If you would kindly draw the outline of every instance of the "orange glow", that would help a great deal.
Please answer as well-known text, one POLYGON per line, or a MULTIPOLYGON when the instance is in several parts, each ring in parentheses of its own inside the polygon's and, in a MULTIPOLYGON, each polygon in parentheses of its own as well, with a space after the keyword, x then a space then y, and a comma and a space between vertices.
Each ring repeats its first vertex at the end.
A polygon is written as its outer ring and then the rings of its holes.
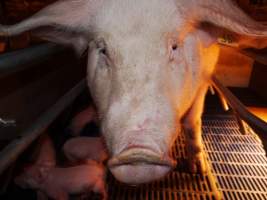
POLYGON ((203 67, 205 70, 205 74, 209 76, 210 75, 211 75, 214 69, 213 65, 214 66, 215 66, 219 57, 220 49, 218 45, 217 44, 213 44, 206 48, 201 44, 201 50, 200 48, 201 55, 202 63, 201 63, 203 67))
POLYGON ((261 119, 267 123, 267 108, 252 107, 248 107, 248 110, 261 119))
POLYGON ((0 41, 0 53, 4 52, 6 45, 6 44, 2 42, 2 44, 0 41))

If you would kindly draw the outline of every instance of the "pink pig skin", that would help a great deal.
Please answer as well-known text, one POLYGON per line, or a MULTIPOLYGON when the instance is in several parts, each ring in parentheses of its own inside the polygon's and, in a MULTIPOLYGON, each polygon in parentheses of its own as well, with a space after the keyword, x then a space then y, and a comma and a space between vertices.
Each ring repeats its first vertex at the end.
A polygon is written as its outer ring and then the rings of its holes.
POLYGON ((51 167, 55 167, 56 165, 56 156, 55 149, 53 145, 53 143, 51 139, 48 134, 43 134, 45 135, 41 136, 39 144, 38 144, 40 147, 37 158, 34 163, 34 164, 42 166, 51 167))
POLYGON ((86 124, 92 122, 92 121, 96 122, 97 120, 97 115, 94 107, 92 106, 88 106, 88 107, 76 115, 72 120, 69 128, 71 129, 73 136, 78 136, 83 128, 84 128, 86 124))
MULTIPOLYGON (((53 168, 56 166, 56 154, 53 143, 50 137, 47 133, 45 133, 38 139, 37 144, 36 153, 37 155, 35 159, 33 164, 28 164, 28 165, 24 167, 24 174, 21 175, 15 178, 15 182, 20 186, 23 188, 27 188, 38 189, 38 188, 30 186, 32 185, 36 185, 32 182, 34 182, 34 178, 31 177, 40 177, 40 171, 44 169, 48 169, 53 168)), ((37 199, 40 200, 48 200, 47 195, 40 191, 37 191, 37 199)))
POLYGON ((64 144, 63 149, 65 155, 69 161, 74 162, 84 161, 88 159, 90 159, 94 160, 98 162, 102 162, 108 158, 108 157, 105 146, 104 146, 102 138, 98 137, 91 137, 93 138, 87 137, 78 137, 69 140, 64 144))
POLYGON ((105 176, 105 170, 103 166, 94 161, 88 161, 87 164, 82 165, 68 168, 53 168, 41 167, 34 165, 27 168, 22 175, 18 176, 15 180, 16 183, 24 188, 30 188, 39 190, 45 194, 49 197, 56 200, 68 200, 68 194, 80 194, 92 191, 99 193, 103 195, 103 199, 107 198, 106 196, 104 180, 105 176))

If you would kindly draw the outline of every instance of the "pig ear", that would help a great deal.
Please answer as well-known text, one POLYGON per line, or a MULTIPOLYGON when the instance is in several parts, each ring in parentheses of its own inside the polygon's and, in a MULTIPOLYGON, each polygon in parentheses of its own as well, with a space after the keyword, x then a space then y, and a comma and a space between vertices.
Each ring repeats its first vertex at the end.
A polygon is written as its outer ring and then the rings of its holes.
POLYGON ((210 24, 203 24, 199 27, 198 32, 199 34, 198 34, 202 41, 206 46, 208 46, 213 43, 220 43, 218 44, 229 46, 234 48, 243 49, 251 48, 262 49, 267 47, 267 35, 266 37, 260 36, 253 36, 241 34, 218 27, 215 26, 210 24))
POLYGON ((216 1, 212 0, 200 1, 190 0, 192 1, 185 1, 184 3, 187 7, 188 12, 184 14, 191 13, 187 17, 189 21, 195 23, 194 25, 204 25, 205 29, 209 32, 212 37, 216 39, 220 43, 224 43, 229 45, 236 46, 242 48, 252 47, 255 48, 263 48, 267 46, 267 26, 256 21, 252 19, 246 14, 242 11, 234 1, 230 0, 220 0, 216 1), (191 2, 194 1, 194 3, 191 2))
POLYGON ((90 16, 92 16, 94 11, 93 8, 97 7, 92 3, 96 0, 61 0, 45 8, 37 13, 31 17, 17 24, 9 26, 0 25, 0 36, 12 36, 17 35, 26 31, 32 30, 34 34, 40 37, 53 42, 69 45, 73 45, 78 52, 82 52, 86 48, 87 44, 88 37, 90 30, 90 16))

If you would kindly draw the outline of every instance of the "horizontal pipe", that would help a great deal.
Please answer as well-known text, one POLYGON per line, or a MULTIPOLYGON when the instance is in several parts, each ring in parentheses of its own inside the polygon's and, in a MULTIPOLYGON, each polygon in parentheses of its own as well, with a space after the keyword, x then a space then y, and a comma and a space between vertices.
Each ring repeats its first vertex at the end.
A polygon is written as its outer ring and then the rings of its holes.
POLYGON ((42 115, 34 122, 33 122, 31 127, 19 134, 21 137, 14 140, 8 145, 0 152, 0 174, 1 174, 14 162, 15 162, 18 157, 34 140, 38 138, 43 131, 54 121, 65 108, 71 104, 74 100, 86 87, 86 80, 84 79, 81 81, 67 93, 62 97, 42 115))
POLYGON ((27 48, 6 53, 2 54, 0 54, 0 78, 9 74, 17 72, 38 64, 42 63, 44 60, 48 60, 57 54, 65 50, 66 52, 66 48, 62 46, 54 44, 55 43, 45 43, 43 44, 34 46, 27 48))
POLYGON ((256 61, 262 64, 267 66, 267 53, 263 53, 263 51, 258 49, 241 49, 230 46, 224 45, 225 44, 221 44, 219 45, 225 48, 226 46, 228 49, 232 49, 248 57, 249 57, 255 61, 256 61))
POLYGON ((214 87, 222 94, 223 94, 228 103, 232 108, 240 117, 243 120, 251 127, 260 138, 262 140, 264 147, 264 148, 267 153, 267 123, 266 123, 262 120, 253 114, 239 101, 237 97, 236 98, 228 88, 224 87, 216 77, 213 77, 212 79, 214 87))
POLYGON ((266 54, 262 53, 258 53, 252 50, 240 50, 239 52, 251 58, 259 63, 264 64, 262 65, 267 65, 267 54, 265 53, 266 54))

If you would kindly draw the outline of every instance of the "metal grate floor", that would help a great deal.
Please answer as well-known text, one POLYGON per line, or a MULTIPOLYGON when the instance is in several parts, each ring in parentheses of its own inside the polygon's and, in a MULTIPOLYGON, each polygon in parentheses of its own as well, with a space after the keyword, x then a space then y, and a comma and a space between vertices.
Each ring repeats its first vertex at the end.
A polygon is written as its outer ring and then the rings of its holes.
POLYGON ((111 174, 108 174, 107 181, 108 194, 110 200, 155 200, 159 199, 164 200, 215 200, 219 199, 232 200, 267 200, 267 160, 265 153, 259 140, 254 134, 244 135, 240 133, 235 119, 229 116, 221 117, 217 119, 213 117, 204 117, 203 122, 203 138, 207 160, 210 167, 208 175, 204 176, 197 174, 191 174, 187 172, 184 164, 186 160, 186 153, 184 147, 184 137, 180 135, 177 139, 172 153, 181 165, 179 166, 164 179, 137 187, 133 187, 121 184, 114 179, 111 174))
POLYGON ((217 189, 214 177, 211 173, 211 168, 208 174, 204 176, 197 174, 191 174, 186 171, 186 154, 184 146, 184 136, 179 136, 177 139, 172 152, 172 156, 177 159, 179 164, 175 170, 162 180, 156 181, 152 183, 136 187, 132 186, 128 186, 118 182, 113 178, 111 174, 108 174, 107 182, 108 186, 109 199, 114 200, 122 200, 126 199, 133 200, 154 200, 158 199, 165 200, 181 200, 179 199, 188 200, 215 200, 219 199, 220 194, 217 189))
POLYGON ((212 174, 216 177, 218 190, 223 194, 223 199, 228 200, 236 199, 245 200, 267 200, 267 159, 260 140, 254 134, 242 135, 239 131, 238 126, 234 119, 228 117, 217 119, 207 117, 203 121, 203 138, 206 152, 208 156, 208 159, 212 169, 212 174))

